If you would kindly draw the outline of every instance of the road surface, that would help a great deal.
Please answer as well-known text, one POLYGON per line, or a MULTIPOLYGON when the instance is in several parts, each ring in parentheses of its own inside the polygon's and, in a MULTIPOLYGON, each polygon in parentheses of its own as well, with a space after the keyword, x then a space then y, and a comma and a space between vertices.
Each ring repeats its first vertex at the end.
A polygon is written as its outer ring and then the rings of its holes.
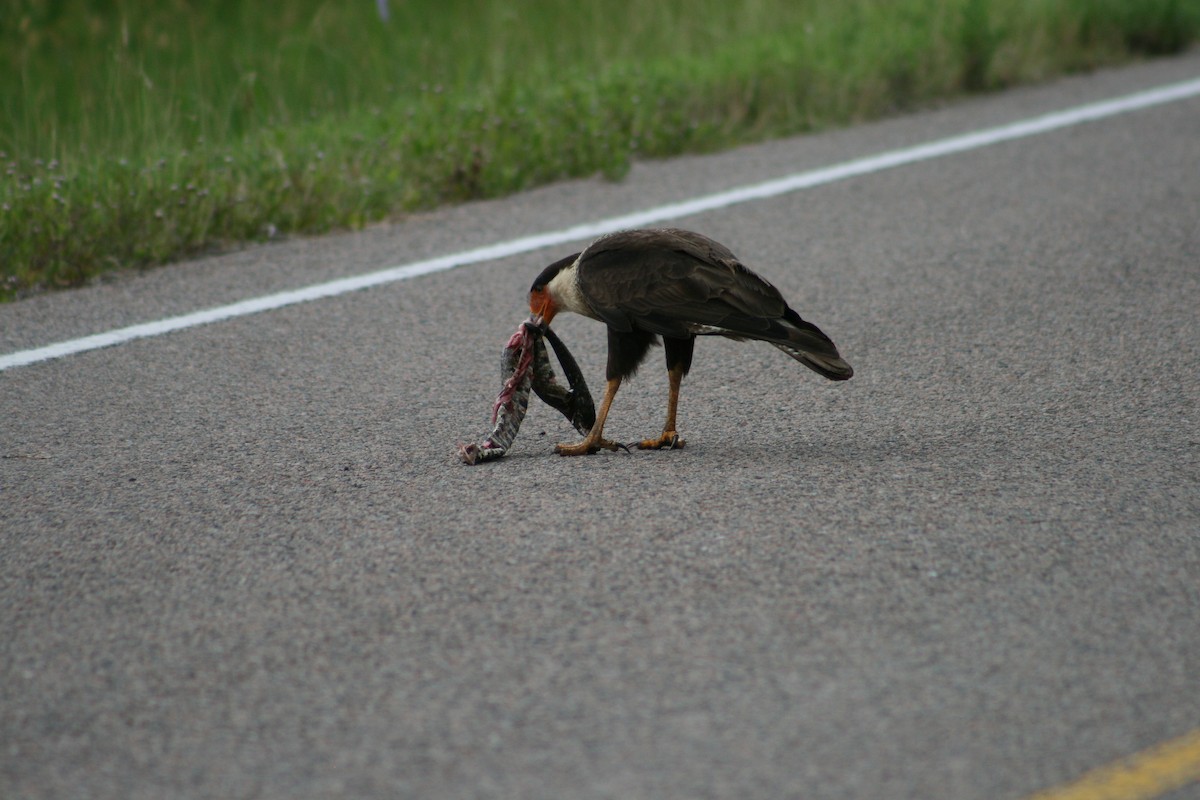
MULTIPOLYGON (((454 445, 486 434, 502 344, 524 315, 524 294, 540 267, 582 245, 569 243, 0 371, 0 796, 30 798, 1023 798, 1200 727, 1200 103, 1196 97, 675 219, 728 245, 835 339, 857 376, 829 384, 768 346, 702 339, 680 405, 685 450, 559 459, 551 446, 575 437, 561 416, 535 403, 509 458, 474 468, 457 462, 454 445)), ((0 353, 11 353, 602 219, 997 126, 1200 76, 1200 52, 962 102, 888 121, 705 156, 638 165, 623 183, 583 180, 419 216, 353 234, 281 242, 0 306, 0 353)), ((667 385, 655 357, 619 395, 605 433, 629 441, 659 431, 667 385)), ((605 359, 603 329, 589 320, 555 320, 598 393, 605 359)), ((1200 797, 1195 783, 1168 797, 1200 797)))

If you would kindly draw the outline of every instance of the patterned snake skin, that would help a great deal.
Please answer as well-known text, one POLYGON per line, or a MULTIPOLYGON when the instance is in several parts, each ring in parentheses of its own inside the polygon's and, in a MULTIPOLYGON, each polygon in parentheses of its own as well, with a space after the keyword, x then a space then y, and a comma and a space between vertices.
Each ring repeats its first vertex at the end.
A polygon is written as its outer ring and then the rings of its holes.
POLYGON ((577 363, 563 342, 548 328, 543 329, 529 321, 524 321, 510 338, 502 353, 501 368, 504 383, 493 407, 493 431, 482 443, 459 444, 458 453, 463 462, 470 465, 503 457, 515 439, 528 408, 531 389, 543 401, 563 414, 580 433, 586 435, 596 420, 594 402, 577 363), (545 345, 547 339, 550 343, 568 381, 569 389, 557 382, 545 345))

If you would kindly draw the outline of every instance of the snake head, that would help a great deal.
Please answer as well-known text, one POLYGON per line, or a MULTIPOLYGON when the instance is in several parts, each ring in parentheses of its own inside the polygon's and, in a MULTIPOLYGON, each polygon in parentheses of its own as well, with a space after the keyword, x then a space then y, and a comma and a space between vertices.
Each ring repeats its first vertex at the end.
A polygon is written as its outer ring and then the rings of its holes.
POLYGON ((527 330, 538 335, 542 335, 548 330, 549 324, 549 320, 538 314, 533 313, 523 324, 527 330))

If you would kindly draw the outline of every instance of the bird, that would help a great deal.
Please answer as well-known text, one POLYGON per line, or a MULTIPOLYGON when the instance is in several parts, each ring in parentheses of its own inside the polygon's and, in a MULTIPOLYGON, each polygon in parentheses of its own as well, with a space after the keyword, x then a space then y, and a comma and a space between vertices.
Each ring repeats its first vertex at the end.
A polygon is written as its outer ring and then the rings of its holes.
POLYGON ((639 449, 681 448, 684 444, 675 427, 681 382, 691 369, 696 336, 721 336, 735 340, 759 340, 772 344, 808 368, 833 381, 847 380, 855 373, 828 336, 793 310, 774 286, 742 263, 728 248, 701 233, 674 228, 624 230, 601 236, 582 250, 545 266, 532 285, 528 296, 532 322, 546 328, 557 314, 569 311, 607 324, 607 355, 605 392, 590 432, 577 445, 557 444, 556 452, 567 457, 629 447, 603 438, 603 428, 621 382, 633 376, 660 337, 665 355, 669 387, 665 422, 661 436, 637 442, 639 449))

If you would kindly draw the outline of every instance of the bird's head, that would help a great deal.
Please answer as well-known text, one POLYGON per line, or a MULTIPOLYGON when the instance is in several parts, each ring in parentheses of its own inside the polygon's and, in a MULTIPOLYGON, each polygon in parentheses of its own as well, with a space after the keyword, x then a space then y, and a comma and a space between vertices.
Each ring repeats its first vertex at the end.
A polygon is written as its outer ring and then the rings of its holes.
POLYGON ((552 294, 547 286, 535 284, 531 289, 529 295, 529 303, 531 314, 531 322, 541 327, 548 326, 557 311, 552 294))
POLYGON ((564 269, 574 263, 579 254, 577 253, 553 263, 545 268, 538 276, 531 287, 529 294, 529 304, 533 322, 542 327, 547 326, 561 307, 554 280, 564 269))

